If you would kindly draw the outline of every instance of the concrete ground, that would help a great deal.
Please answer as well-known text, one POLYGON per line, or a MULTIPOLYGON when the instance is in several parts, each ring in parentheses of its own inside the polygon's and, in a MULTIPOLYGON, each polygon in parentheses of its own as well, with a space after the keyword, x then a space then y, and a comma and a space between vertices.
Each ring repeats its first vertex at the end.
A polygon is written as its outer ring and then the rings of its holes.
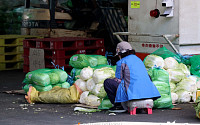
POLYGON ((91 124, 98 125, 108 125, 137 124, 160 124, 158 125, 165 124, 170 124, 166 122, 174 123, 171 122, 175 122, 175 124, 200 124, 200 120, 195 116, 195 112, 193 104, 179 104, 175 107, 180 107, 182 110, 160 109, 154 109, 152 115, 144 114, 139 114, 132 116, 127 113, 110 114, 108 111, 104 111, 92 113, 74 112, 74 104, 37 104, 31 105, 27 103, 25 99, 23 94, 8 94, 4 91, 15 90, 20 90, 23 86, 22 82, 24 78, 25 74, 22 70, 14 70, 10 71, 0 71, 0 125, 47 125, 45 124, 52 125, 73 125, 71 124, 79 125, 86 124, 93 125, 91 124))

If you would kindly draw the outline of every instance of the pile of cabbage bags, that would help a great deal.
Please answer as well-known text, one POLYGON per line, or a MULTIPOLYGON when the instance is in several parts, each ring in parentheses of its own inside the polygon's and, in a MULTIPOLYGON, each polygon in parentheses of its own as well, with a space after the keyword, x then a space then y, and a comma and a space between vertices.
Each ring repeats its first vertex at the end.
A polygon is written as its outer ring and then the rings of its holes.
POLYGON ((149 55, 145 58, 144 63, 146 67, 147 70, 151 69, 153 67, 158 67, 168 72, 169 74, 169 85, 170 83, 172 101, 173 103, 180 102, 178 103, 183 103, 193 101, 197 100, 196 99, 196 91, 198 88, 198 77, 193 75, 191 75, 189 67, 182 63, 181 62, 179 63, 175 58, 171 57, 161 58, 163 57, 156 55, 152 54, 150 55, 149 55))
POLYGON ((80 97, 79 103, 85 104, 91 106, 98 106, 102 103, 101 102, 106 96, 107 95, 104 89, 104 85, 103 84, 105 79, 110 78, 114 78, 115 76, 115 72, 112 68, 108 67, 104 67, 97 69, 96 69, 89 67, 84 67, 80 72, 79 80, 78 78, 75 82, 75 83, 83 92, 80 97))
POLYGON ((169 80, 169 73, 163 69, 157 68, 152 68, 148 70, 148 73, 152 80, 152 81, 157 88, 161 96, 162 97, 154 101, 154 108, 173 108, 172 100, 171 95, 169 80))
POLYGON ((111 104, 110 100, 107 97, 104 88, 103 84, 105 79, 114 77, 115 76, 116 66, 114 66, 108 65, 108 62, 106 57, 101 55, 93 55, 79 54, 78 54, 71 56, 69 64, 74 68, 71 71, 70 75, 74 78, 75 84, 79 86, 79 87, 83 92, 80 97, 80 98, 79 102, 90 106, 98 106, 99 109, 104 109, 109 107, 113 105, 111 104))
POLYGON ((64 71, 60 69, 50 69, 46 68, 44 69, 40 69, 32 71, 27 73, 23 82, 23 83, 27 84, 22 88, 27 92, 29 88, 29 86, 32 86, 37 89, 36 90, 41 92, 44 91, 48 91, 52 89, 53 87, 58 86, 62 87, 63 88, 69 88, 70 86, 71 85, 67 82, 66 81, 68 77, 68 74, 64 71))
POLYGON ((107 58, 105 56, 99 55, 92 55, 80 54, 76 54, 74 55, 70 58, 69 65, 70 65, 75 68, 78 69, 82 69, 82 68, 90 66, 90 67, 94 67, 98 65, 105 64, 107 64, 107 58))
POLYGON ((196 112, 196 116, 200 119, 200 96, 199 96, 196 101, 194 107, 196 112))
POLYGON ((99 55, 93 55, 79 54, 75 54, 77 55, 73 55, 70 59, 69 64, 74 68, 71 71, 70 75, 71 75, 73 79, 74 77, 74 80, 76 80, 80 77, 76 77, 79 76, 82 69, 89 66, 90 67, 94 69, 97 69, 105 67, 109 67, 113 69, 115 72, 116 70, 116 66, 114 66, 108 65, 107 58, 105 56, 99 55))

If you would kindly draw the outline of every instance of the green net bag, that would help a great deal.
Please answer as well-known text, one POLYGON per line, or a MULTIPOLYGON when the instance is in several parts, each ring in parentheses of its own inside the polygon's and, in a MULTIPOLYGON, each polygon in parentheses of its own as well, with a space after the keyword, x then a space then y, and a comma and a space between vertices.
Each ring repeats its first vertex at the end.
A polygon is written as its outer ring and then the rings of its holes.
POLYGON ((165 47, 161 47, 163 48, 160 48, 153 52, 152 54, 157 55, 163 58, 164 59, 169 58, 167 57, 172 57, 178 61, 180 64, 181 60, 181 56, 178 54, 176 54, 170 51, 165 47))
POLYGON ((94 70, 96 69, 100 69, 104 67, 107 67, 112 68, 111 65, 103 64, 99 65, 98 65, 94 67, 93 66, 94 70))
POLYGON ((200 95, 195 102, 194 107, 194 108, 196 112, 196 116, 200 119, 200 95))
POLYGON ((189 55, 185 55, 181 57, 182 63, 186 65, 191 65, 191 63, 190 58, 193 56, 189 55))
POLYGON ((88 56, 87 54, 89 65, 90 67, 94 67, 98 65, 98 61, 97 58, 96 58, 92 56, 88 56))
POLYGON ((200 77, 200 55, 195 55, 190 58, 191 65, 190 70, 191 74, 196 75, 199 77, 200 77))
POLYGON ((31 79, 34 84, 42 86, 46 86, 50 84, 50 78, 48 74, 49 73, 41 72, 36 72, 32 75, 31 79))
POLYGON ((63 88, 70 88, 71 85, 67 82, 62 82, 64 83, 60 83, 53 85, 52 86, 52 87, 56 87, 57 86, 63 88))
POLYGON ((29 89, 30 86, 32 86, 32 84, 27 84, 23 86, 23 90, 27 93, 29 89))
POLYGON ((70 65, 75 68, 80 69, 81 69, 90 65, 89 60, 88 62, 88 57, 84 54, 75 54, 77 55, 73 55, 70 59, 69 64, 70 65))
POLYGON ((152 108, 173 108, 172 102, 171 95, 165 94, 161 94, 161 98, 158 99, 154 101, 154 107, 152 108))
POLYGON ((165 94, 170 95, 171 93, 169 87, 170 89, 170 85, 167 83, 160 81, 153 81, 154 84, 158 90, 160 94, 165 94))
POLYGON ((68 78, 68 74, 66 73, 67 72, 60 69, 52 69, 52 71, 51 69, 52 73, 54 73, 58 75, 59 77, 59 82, 61 83, 66 82, 67 78, 68 78))
POLYGON ((43 69, 39 69, 29 72, 25 75, 25 78, 23 82, 26 83, 33 83, 32 78, 33 74, 38 73, 50 73, 51 71, 51 69, 45 68, 43 69))
POLYGON ((166 71, 162 69, 158 68, 153 68, 149 70, 148 73, 150 76, 152 80, 152 81, 158 90, 161 95, 161 98, 158 99, 154 101, 154 108, 173 108, 172 100, 171 95, 171 91, 169 81, 169 73, 166 71))
POLYGON ((116 64, 115 66, 111 66, 111 67, 115 72, 116 70, 116 64))
POLYGON ((169 83, 169 73, 166 71, 162 69, 158 68, 152 68, 148 70, 148 73, 152 80, 153 81, 160 81, 164 82, 169 83))
POLYGON ((71 85, 69 84, 71 83, 65 82, 61 84, 61 87, 64 88, 70 88, 71 85))
POLYGON ((97 59, 97 65, 103 65, 106 64, 104 65, 109 64, 107 62, 107 58, 105 56, 99 55, 87 55, 89 56, 97 59))
POLYGON ((103 101, 102 99, 100 106, 99 104, 98 109, 104 110, 109 109, 114 105, 110 102, 110 101, 107 95, 104 99, 103 97, 103 101))
POLYGON ((57 86, 62 88, 62 84, 60 83, 52 85, 52 89, 53 88, 57 86))
POLYGON ((51 72, 49 73, 48 73, 50 80, 51 85, 52 84, 56 84, 59 83, 60 79, 59 75, 55 73, 51 72))
POLYGON ((73 68, 70 73, 70 74, 74 80, 76 80, 80 77, 77 76, 80 76, 80 73, 82 69, 73 68))
POLYGON ((40 92, 47 91, 51 90, 52 89, 52 85, 42 86, 33 84, 32 86, 36 88, 36 90, 40 92))

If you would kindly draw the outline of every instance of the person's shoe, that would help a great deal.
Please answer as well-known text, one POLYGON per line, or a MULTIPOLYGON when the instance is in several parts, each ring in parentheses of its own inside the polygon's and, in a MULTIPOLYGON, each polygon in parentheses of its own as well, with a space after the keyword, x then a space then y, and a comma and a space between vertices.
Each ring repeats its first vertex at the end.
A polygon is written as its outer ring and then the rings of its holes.
POLYGON ((115 106, 113 107, 112 107, 108 110, 109 112, 122 113, 127 111, 121 106, 115 106))

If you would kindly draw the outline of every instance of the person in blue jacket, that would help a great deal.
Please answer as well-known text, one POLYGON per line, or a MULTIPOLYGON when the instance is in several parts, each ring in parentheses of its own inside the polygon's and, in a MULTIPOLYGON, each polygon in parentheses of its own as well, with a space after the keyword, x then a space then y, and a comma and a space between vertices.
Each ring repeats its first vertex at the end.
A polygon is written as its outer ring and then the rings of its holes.
POLYGON ((111 102, 115 106, 110 109, 116 110, 114 109, 122 109, 121 102, 125 102, 130 100, 147 99, 151 99, 155 100, 161 97, 159 92, 156 87, 151 80, 151 79, 148 74, 144 64, 142 60, 138 57, 135 54, 135 50, 133 50, 131 46, 128 42, 124 41, 117 44, 116 53, 116 55, 118 55, 120 60, 116 63, 117 67, 116 68, 115 77, 117 78, 111 79, 106 79, 104 82, 104 88, 107 93, 107 95, 111 102))

